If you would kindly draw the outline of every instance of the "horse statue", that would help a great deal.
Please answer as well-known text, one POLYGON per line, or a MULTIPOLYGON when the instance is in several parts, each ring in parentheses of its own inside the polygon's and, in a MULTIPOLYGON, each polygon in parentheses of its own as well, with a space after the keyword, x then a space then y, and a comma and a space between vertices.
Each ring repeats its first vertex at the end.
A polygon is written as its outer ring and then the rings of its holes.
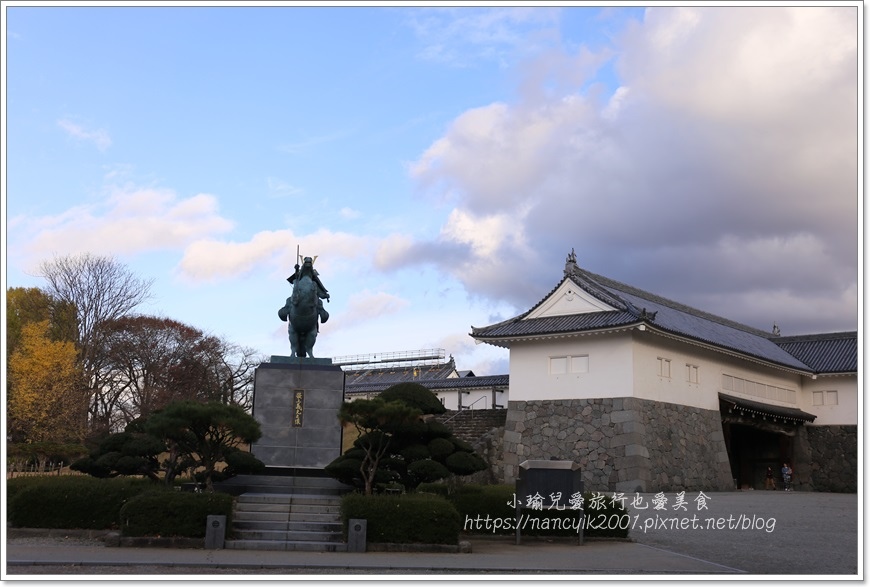
POLYGON ((295 264, 296 273, 287 279, 293 286, 292 294, 278 313, 280 320, 288 322, 288 334, 293 356, 302 358, 309 357, 314 358, 312 351, 319 329, 318 317, 322 323, 328 320, 329 315, 323 306, 322 299, 329 299, 329 294, 321 282, 317 272, 313 266, 313 259, 305 256, 302 266, 295 264))

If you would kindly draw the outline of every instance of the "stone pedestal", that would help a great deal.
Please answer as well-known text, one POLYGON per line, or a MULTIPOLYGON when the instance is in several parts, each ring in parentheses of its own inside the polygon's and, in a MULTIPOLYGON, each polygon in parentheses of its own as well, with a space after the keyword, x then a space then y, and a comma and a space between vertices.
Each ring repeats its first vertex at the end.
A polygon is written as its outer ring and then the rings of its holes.
POLYGON ((341 368, 332 364, 330 359, 307 360, 290 357, 273 357, 269 363, 263 363, 256 369, 255 376, 253 416, 261 424, 262 436, 251 448, 252 454, 271 468, 310 469, 322 469, 341 454, 342 428, 338 418, 338 412, 344 400, 345 375, 341 368))

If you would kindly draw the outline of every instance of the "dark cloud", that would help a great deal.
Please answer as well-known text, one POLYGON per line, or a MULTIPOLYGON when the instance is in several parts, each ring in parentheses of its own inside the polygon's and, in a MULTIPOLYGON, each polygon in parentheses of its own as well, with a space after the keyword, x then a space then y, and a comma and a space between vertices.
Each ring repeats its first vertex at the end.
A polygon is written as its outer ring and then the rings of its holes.
MULTIPOLYGON (((800 8, 682 8, 649 10, 645 21, 629 28, 615 48, 624 85, 604 104, 596 94, 578 92, 556 96, 522 90, 527 97, 515 104, 495 104, 467 111, 418 161, 413 175, 423 185, 449 192, 458 204, 438 239, 408 247, 403 262, 432 262, 462 282, 470 294, 511 303, 524 310, 537 301, 559 280, 565 255, 574 247, 582 267, 715 313, 764 328, 777 319, 794 332, 857 327, 857 25, 855 9, 800 8)), ((562 71, 554 66, 545 72, 550 78, 562 71)), ((593 61, 575 58, 584 68, 593 61)), ((565 73, 566 87, 574 81, 565 73)))

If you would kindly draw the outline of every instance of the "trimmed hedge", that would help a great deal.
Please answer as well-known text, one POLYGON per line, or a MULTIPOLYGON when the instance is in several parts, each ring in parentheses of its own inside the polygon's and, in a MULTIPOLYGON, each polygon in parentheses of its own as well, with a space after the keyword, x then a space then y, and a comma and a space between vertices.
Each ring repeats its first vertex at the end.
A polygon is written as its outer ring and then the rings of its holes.
POLYGON ((126 478, 104 479, 82 476, 48 476, 44 477, 24 477, 7 480, 8 510, 8 519, 12 527, 78 529, 94 529, 98 530, 119 528, 119 513, 122 506, 136 495, 153 488, 153 483, 147 480, 126 478))
POLYGON ((226 528, 230 529, 233 500, 231 495, 219 493, 190 493, 167 490, 154 490, 139 495, 133 498, 120 509, 121 530, 123 535, 132 537, 145 536, 178 537, 200 538, 205 536, 207 517, 211 515, 225 515, 227 519, 226 528))
MULTIPOLYGON (((472 534, 515 534, 515 507, 511 505, 515 499, 515 487, 510 485, 463 485, 450 494, 448 484, 430 483, 418 486, 417 493, 430 493, 444 496, 454 504, 462 520, 464 532, 472 534), (486 517, 492 520, 487 528, 486 517), (495 523, 496 518, 501 522, 495 523)), ((621 505, 611 503, 610 494, 585 492, 583 496, 585 518, 584 537, 604 537, 627 538, 629 518, 626 511, 621 505)), ((547 509, 549 501, 545 498, 542 510, 522 509, 521 514, 528 519, 521 531, 522 535, 533 536, 572 536, 577 534, 578 511, 570 509, 547 509)))
POLYGON ((374 543, 392 543, 457 544, 461 526, 460 516, 455 507, 446 499, 440 496, 420 494, 388 495, 375 495, 369 496, 355 493, 346 495, 342 500, 341 512, 345 530, 350 519, 367 519, 367 541, 374 543))

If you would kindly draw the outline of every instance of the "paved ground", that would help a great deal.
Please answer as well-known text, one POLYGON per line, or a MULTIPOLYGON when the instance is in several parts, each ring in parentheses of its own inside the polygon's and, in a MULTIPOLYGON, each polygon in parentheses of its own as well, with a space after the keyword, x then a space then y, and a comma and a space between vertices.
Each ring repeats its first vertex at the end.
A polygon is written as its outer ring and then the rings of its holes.
MULTIPOLYGON (((630 535, 637 542, 699 558, 754 574, 772 574, 833 575, 858 573, 858 495, 850 494, 768 491, 744 491, 723 493, 709 493, 708 510, 697 511, 698 492, 687 492, 687 512, 679 511, 679 518, 698 517, 699 523, 705 523, 708 518, 724 519, 724 529, 674 530, 660 528, 646 531, 635 529, 630 535), (735 529, 727 529, 730 515, 735 529)), ((669 494, 669 512, 645 510, 637 512, 645 525, 655 528, 656 518, 673 517, 674 494, 669 494)))
POLYGON ((667 502, 656 507, 653 494, 642 494, 647 510, 629 506, 630 537, 632 542, 587 542, 582 547, 570 542, 526 539, 518 546, 511 537, 471 536, 471 554, 399 553, 314 553, 148 548, 108 548, 98 542, 80 539, 12 538, 6 541, 4 580, 31 575, 140 575, 152 576, 267 575, 332 575, 336 576, 381 575, 528 575, 542 577, 548 575, 685 576, 689 575, 745 577, 749 575, 803 575, 863 578, 863 567, 858 571, 858 499, 857 495, 749 491, 707 494, 706 504, 698 504, 699 492, 686 492, 685 511, 677 505, 677 494, 666 494, 667 502))

